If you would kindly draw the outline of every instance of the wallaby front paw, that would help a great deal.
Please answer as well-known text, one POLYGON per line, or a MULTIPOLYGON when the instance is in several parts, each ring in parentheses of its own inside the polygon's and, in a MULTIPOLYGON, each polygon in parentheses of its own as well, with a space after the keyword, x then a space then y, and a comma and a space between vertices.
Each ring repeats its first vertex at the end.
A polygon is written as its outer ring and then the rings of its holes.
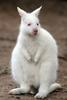
POLYGON ((38 59, 36 58, 34 58, 34 62, 37 63, 38 61, 38 59))
POLYGON ((28 61, 32 60, 31 59, 30 55, 28 58, 28 61))
POLYGON ((31 61, 31 57, 30 56, 26 58, 28 59, 26 60, 31 61))

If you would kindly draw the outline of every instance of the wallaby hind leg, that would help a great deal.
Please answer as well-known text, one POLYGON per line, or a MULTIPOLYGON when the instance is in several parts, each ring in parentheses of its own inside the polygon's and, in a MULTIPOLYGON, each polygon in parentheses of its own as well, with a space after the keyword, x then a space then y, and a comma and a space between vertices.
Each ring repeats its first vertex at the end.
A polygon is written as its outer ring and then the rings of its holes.
POLYGON ((29 93, 30 91, 30 87, 25 85, 21 85, 21 87, 20 88, 16 88, 9 91, 9 94, 23 94, 21 93, 25 94, 23 93, 29 93))
POLYGON ((50 86, 49 93, 50 93, 56 90, 56 89, 60 89, 61 87, 62 86, 58 83, 54 83, 50 86))

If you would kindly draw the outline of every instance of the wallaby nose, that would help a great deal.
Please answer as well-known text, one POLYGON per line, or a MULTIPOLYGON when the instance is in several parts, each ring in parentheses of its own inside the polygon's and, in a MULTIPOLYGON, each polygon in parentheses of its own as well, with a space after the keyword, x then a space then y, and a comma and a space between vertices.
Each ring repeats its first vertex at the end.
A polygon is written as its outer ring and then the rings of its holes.
POLYGON ((35 29, 33 31, 35 36, 36 34, 37 36, 38 31, 39 30, 35 29))
POLYGON ((34 32, 37 33, 39 31, 36 29, 34 29, 34 32))

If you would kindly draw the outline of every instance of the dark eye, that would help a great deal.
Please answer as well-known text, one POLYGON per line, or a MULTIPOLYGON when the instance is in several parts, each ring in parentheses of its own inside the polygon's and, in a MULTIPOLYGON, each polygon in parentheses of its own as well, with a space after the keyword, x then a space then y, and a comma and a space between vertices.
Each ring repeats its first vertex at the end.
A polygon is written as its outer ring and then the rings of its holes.
POLYGON ((28 26, 31 26, 31 23, 28 23, 28 26))
POLYGON ((39 24, 40 23, 37 23, 37 27, 39 24))

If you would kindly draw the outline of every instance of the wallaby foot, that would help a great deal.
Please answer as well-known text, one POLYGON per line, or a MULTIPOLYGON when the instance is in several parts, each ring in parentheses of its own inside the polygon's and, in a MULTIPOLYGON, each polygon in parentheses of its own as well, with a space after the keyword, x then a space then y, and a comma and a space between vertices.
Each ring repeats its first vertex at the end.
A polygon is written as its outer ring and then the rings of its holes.
POLYGON ((47 95, 57 89, 61 88, 61 85, 57 83, 55 83, 51 85, 49 89, 44 89, 46 88, 39 89, 39 91, 35 96, 35 98, 42 98, 42 99, 46 97, 47 97, 47 95))
POLYGON ((27 93, 30 91, 30 87, 25 85, 21 86, 20 88, 16 88, 9 91, 9 94, 21 94, 24 93, 22 94, 27 93))

